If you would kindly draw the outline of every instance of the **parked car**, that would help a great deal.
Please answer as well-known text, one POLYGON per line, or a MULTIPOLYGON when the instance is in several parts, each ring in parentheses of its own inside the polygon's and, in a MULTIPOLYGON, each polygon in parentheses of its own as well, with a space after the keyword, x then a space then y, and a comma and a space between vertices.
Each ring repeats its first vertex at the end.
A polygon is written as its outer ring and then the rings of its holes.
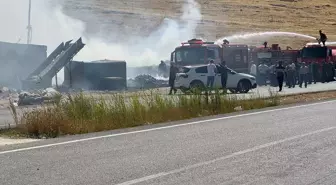
MULTIPOLYGON (((200 89, 205 89, 207 82, 207 65, 198 65, 196 66, 186 66, 182 67, 181 71, 177 75, 175 83, 175 86, 180 89, 184 93, 191 89, 197 88, 200 89)), ((240 93, 248 93, 252 89, 256 88, 257 86, 255 77, 251 75, 243 73, 238 73, 232 69, 228 68, 227 88, 233 93, 239 92, 240 93)), ((221 88, 221 80, 220 73, 217 73, 215 77, 214 88, 221 88)), ((217 68, 219 67, 217 64, 217 68)))

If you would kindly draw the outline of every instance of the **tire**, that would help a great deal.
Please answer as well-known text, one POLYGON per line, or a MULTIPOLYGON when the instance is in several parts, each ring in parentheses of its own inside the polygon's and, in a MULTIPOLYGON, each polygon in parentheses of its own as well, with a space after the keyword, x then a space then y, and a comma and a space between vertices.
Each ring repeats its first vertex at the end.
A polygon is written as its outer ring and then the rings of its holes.
POLYGON ((245 79, 242 80, 241 79, 237 85, 237 91, 241 93, 248 93, 252 87, 252 86, 251 82, 245 79))
POLYGON ((192 81, 190 84, 190 88, 192 92, 203 91, 205 88, 205 86, 203 82, 198 80, 194 80, 196 81, 192 81))

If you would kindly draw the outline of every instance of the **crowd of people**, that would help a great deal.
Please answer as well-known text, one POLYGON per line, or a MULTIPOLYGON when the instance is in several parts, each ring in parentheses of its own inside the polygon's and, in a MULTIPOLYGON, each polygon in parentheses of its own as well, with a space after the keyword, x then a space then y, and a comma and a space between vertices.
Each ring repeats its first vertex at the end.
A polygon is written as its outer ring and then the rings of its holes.
MULTIPOLYGON (((267 65, 266 63, 262 63, 257 66, 253 62, 250 69, 250 74, 256 76, 258 86, 261 86, 269 84, 272 86, 280 86, 278 76, 283 74, 283 78, 285 85, 289 88, 293 88, 297 85, 302 88, 304 83, 304 87, 306 87, 310 84, 318 82, 323 82, 321 83, 329 82, 334 80, 335 74, 336 65, 330 62, 328 63, 324 62, 322 65, 318 63, 314 62, 309 64, 305 63, 295 62, 285 64, 282 62, 277 63, 279 64, 275 64, 267 65), (277 68, 281 65, 284 68, 282 73, 280 74, 277 68)), ((283 89, 279 87, 280 92, 283 89)))

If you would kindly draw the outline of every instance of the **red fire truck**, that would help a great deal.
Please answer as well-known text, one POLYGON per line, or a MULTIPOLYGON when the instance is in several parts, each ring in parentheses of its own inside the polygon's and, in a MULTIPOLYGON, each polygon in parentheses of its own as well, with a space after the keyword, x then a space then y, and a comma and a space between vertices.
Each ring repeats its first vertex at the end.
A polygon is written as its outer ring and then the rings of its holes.
POLYGON ((267 47, 267 45, 256 47, 251 48, 251 60, 257 64, 257 65, 261 63, 265 63, 269 66, 273 64, 277 64, 278 61, 283 61, 285 65, 296 61, 299 55, 299 50, 293 50, 287 46, 286 50, 281 50, 281 49, 278 44, 274 44, 270 47, 267 47))
POLYGON ((200 39, 192 39, 187 42, 181 43, 181 46, 177 47, 171 54, 171 61, 175 62, 177 65, 181 66, 203 64, 207 64, 210 60, 214 60, 215 63, 219 63, 224 60, 227 62, 228 67, 232 68, 238 72, 248 73, 249 69, 248 54, 248 50, 249 50, 247 45, 233 44, 224 44, 226 45, 215 44, 215 42, 205 42, 200 39))
POLYGON ((316 81, 322 81, 322 82, 330 80, 335 76, 336 53, 336 46, 322 46, 319 44, 308 44, 304 47, 303 47, 298 58, 298 61, 301 62, 309 64, 315 63, 313 66, 317 65, 317 71, 318 73, 314 76, 318 77, 316 81))
POLYGON ((299 52, 298 50, 290 50, 292 49, 281 50, 278 44, 273 44, 272 47, 267 47, 267 44, 261 47, 250 47, 244 44, 231 44, 224 42, 226 44, 216 44, 213 42, 205 42, 199 39, 192 39, 187 42, 182 43, 182 45, 176 48, 171 54, 171 61, 173 61, 177 64, 181 66, 202 64, 206 64, 210 60, 214 60, 216 64, 224 60, 226 61, 228 67, 238 72, 249 73, 250 66, 252 61, 258 65, 259 63, 264 62, 269 65, 274 64, 278 61, 281 60, 287 63, 296 61, 298 56, 299 52))
POLYGON ((303 47, 298 58, 299 63, 300 62, 309 63, 315 62, 319 63, 328 62, 336 62, 336 53, 335 55, 336 50, 336 46, 322 46, 318 44, 308 44, 304 47, 303 47))

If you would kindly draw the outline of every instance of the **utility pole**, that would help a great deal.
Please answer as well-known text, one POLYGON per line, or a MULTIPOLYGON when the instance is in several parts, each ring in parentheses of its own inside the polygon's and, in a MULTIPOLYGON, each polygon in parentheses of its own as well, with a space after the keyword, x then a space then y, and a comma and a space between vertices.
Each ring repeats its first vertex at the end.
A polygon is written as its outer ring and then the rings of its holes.
POLYGON ((28 19, 27 34, 27 44, 31 44, 32 37, 32 33, 31 18, 31 0, 29 0, 29 4, 28 15, 28 19))

